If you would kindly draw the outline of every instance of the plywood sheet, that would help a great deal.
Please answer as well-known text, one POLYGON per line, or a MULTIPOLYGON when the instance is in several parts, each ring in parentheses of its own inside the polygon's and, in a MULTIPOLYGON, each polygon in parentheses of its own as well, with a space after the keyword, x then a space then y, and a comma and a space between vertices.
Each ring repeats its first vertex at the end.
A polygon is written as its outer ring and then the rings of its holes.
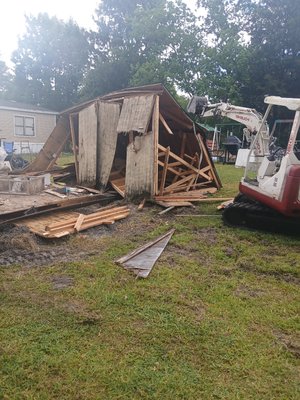
POLYGON ((150 132, 142 136, 136 136, 133 141, 127 147, 126 173, 125 182, 125 188, 126 196, 130 198, 141 195, 153 195, 153 175, 154 161, 153 138, 152 132, 150 132))
POLYGON ((102 102, 99 102, 98 114, 99 118, 98 143, 97 147, 98 149, 98 181, 101 187, 106 187, 112 167, 113 162, 115 154, 117 142, 117 127, 119 119, 120 111, 120 105, 118 104, 102 102))
POLYGON ((131 131, 141 133, 146 133, 152 113, 153 106, 154 102, 154 95, 145 95, 141 96, 137 96, 126 98, 124 100, 120 117, 118 124, 117 131, 119 133, 127 133, 131 131))
POLYGON ((97 103, 93 103, 93 104, 79 112, 79 136, 78 145, 79 149, 78 154, 78 174, 79 176, 78 183, 82 185, 96 185, 97 161, 97 103))

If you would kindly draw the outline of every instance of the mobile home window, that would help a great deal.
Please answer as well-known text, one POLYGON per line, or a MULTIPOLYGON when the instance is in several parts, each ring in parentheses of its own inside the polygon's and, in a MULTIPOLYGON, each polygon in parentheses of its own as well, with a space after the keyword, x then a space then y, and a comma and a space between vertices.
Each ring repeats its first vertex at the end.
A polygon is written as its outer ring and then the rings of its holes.
POLYGON ((19 116, 15 116, 15 135, 20 136, 33 136, 35 135, 34 126, 34 119, 33 117, 19 116))

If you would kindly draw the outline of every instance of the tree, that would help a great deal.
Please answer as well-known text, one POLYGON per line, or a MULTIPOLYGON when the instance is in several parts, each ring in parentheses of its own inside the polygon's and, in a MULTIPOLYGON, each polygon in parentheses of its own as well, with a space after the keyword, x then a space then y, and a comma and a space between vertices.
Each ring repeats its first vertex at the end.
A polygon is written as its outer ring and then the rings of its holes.
POLYGON ((96 12, 96 22, 99 30, 91 36, 95 50, 93 59, 94 67, 87 77, 84 94, 98 95, 107 91, 131 85, 138 85, 157 82, 165 83, 171 90, 175 86, 186 91, 193 78, 198 60, 198 51, 201 41, 201 31, 197 28, 195 17, 181 0, 103 0, 96 12))
POLYGON ((298 23, 300 16, 300 4, 298 0, 233 0, 199 0, 198 5, 205 8, 206 12, 203 28, 208 35, 207 46, 204 68, 201 72, 201 80, 198 85, 205 88, 207 93, 214 99, 226 96, 235 101, 259 109, 263 109, 263 98, 265 94, 279 95, 289 97, 300 97, 300 28, 298 23))
POLYGON ((253 0, 245 0, 240 2, 245 18, 244 29, 250 37, 250 45, 253 55, 251 68, 249 70, 250 78, 252 86, 252 91, 248 89, 245 95, 250 95, 253 103, 257 103, 258 99, 255 95, 260 96, 267 94, 279 95, 285 97, 300 97, 300 28, 299 24, 300 16, 300 3, 296 0, 262 0, 257 3, 253 0))
POLYGON ((4 61, 0 60, 0 97, 2 98, 6 97, 10 88, 11 78, 12 78, 7 66, 6 65, 4 61))
POLYGON ((86 32, 71 20, 64 22, 54 17, 50 17, 46 14, 40 14, 36 17, 26 17, 27 27, 27 33, 20 39, 18 48, 13 54, 12 60, 15 64, 14 95, 16 99, 44 106, 56 110, 60 110, 69 106, 78 100, 78 93, 80 88, 89 63, 89 52, 90 50, 86 32))

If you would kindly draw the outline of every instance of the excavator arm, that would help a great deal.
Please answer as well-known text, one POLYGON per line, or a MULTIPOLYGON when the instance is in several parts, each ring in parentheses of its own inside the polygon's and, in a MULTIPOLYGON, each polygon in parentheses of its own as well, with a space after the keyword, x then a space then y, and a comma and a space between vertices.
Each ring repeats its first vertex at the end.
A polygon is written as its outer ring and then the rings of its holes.
POLYGON ((251 144, 254 139, 256 134, 261 127, 261 133, 260 138, 255 145, 255 156, 264 156, 269 154, 269 129, 267 123, 263 121, 262 115, 254 109, 232 105, 229 103, 222 102, 210 105, 205 97, 201 97, 193 96, 188 105, 187 110, 203 118, 220 116, 218 117, 226 117, 245 125, 243 132, 247 141, 251 144))

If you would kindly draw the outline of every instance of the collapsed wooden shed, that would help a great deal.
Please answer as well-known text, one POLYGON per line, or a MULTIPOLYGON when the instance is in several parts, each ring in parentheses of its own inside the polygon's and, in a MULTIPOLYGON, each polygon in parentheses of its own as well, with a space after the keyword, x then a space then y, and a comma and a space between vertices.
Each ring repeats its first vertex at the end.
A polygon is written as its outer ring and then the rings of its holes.
POLYGON ((27 168, 27 172, 50 169, 70 134, 74 151, 77 184, 104 189, 109 183, 122 195, 129 198, 143 196, 157 199, 176 193, 192 193, 194 197, 203 188, 219 188, 221 184, 213 163, 205 143, 205 132, 201 127, 194 123, 165 88, 160 84, 156 84, 121 90, 75 106, 62 112, 56 127, 35 161, 27 168))

